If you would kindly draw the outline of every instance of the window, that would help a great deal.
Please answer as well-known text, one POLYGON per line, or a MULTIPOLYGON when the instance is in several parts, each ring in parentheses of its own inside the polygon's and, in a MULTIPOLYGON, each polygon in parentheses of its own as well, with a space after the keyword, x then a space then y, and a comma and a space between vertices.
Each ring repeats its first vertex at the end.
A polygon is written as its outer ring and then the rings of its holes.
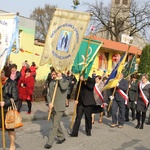
POLYGON ((104 69, 102 70, 108 69, 108 59, 109 53, 103 52, 101 52, 99 56, 99 67, 98 65, 99 69, 104 69))
POLYGON ((115 4, 120 4, 120 0, 115 0, 115 4))
POLYGON ((128 0, 123 0, 122 4, 127 5, 128 4, 128 0))

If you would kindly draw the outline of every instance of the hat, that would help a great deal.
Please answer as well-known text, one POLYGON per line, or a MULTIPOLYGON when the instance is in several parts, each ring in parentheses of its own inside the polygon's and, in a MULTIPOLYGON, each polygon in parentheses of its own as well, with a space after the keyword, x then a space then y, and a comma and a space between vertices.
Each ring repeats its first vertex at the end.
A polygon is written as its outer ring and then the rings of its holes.
POLYGON ((137 76, 138 75, 134 74, 130 77, 133 78, 137 78, 137 76))

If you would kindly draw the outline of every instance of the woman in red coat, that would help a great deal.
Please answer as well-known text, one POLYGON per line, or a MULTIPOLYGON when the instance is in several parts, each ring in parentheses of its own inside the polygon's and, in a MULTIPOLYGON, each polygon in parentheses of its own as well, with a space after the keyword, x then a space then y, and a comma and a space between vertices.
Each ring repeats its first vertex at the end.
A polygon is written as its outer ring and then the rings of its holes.
POLYGON ((36 76, 36 71, 38 68, 35 63, 36 62, 32 62, 32 65, 30 66, 31 74, 34 78, 35 80, 36 76))
POLYGON ((19 113, 22 106, 22 101, 26 101, 28 106, 28 110, 27 114, 31 114, 31 109, 32 105, 31 100, 32 102, 32 96, 34 88, 34 78, 31 74, 31 71, 28 67, 25 71, 25 76, 23 76, 19 79, 18 84, 19 98, 18 109, 19 113))

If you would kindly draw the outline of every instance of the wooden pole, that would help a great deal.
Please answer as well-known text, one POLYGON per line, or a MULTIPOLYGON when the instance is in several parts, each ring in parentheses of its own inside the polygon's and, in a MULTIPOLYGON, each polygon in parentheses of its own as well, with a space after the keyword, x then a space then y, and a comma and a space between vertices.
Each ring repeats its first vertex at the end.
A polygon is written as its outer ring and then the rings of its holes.
MULTIPOLYGON (((74 112, 72 117, 72 121, 70 125, 70 129, 72 129, 75 118, 76 114, 76 111, 77 103, 74 107, 74 112)), ((76 97, 77 101, 78 101, 80 91, 82 83, 82 81, 80 81, 77 95, 77 99, 76 97)))
MULTIPOLYGON (((5 150, 6 146, 5 133, 5 126, 4 121, 5 123, 4 118, 4 109, 5 108, 1 107, 1 115, 2 129, 2 140, 3 150, 5 150)), ((1 103, 3 99, 2 92, 2 84, 1 75, 0 77, 0 99, 1 103)), ((0 73, 1 74, 1 70, 0 73)))
MULTIPOLYGON (((56 80, 56 82, 53 95, 51 103, 52 103, 53 106, 54 102, 55 98, 58 85, 58 80, 56 80)), ((52 109, 50 109, 48 115, 48 122, 50 120, 52 109)))
MULTIPOLYGON (((107 111, 108 113, 112 104, 113 100, 110 100, 107 111)), ((112 97, 113 95, 114 97, 114 95, 116 91, 116 86, 113 91, 112 97)))
MULTIPOLYGON (((87 50, 86 48, 86 53, 84 63, 83 69, 86 64, 86 62, 88 54, 88 50, 90 46, 91 40, 91 38, 89 38, 88 43, 87 50)), ((77 105, 75 105, 74 108, 74 112, 72 118, 71 124, 70 125, 70 129, 72 129, 74 122, 76 114, 76 109, 77 105)), ((81 87, 82 81, 80 81, 77 95, 76 101, 78 101, 80 91, 81 87)), ((80 74, 83 75, 84 75, 84 71, 80 74)), ((92 32, 90 32, 90 37, 92 34, 92 32)), ((80 79, 79 78, 79 80, 80 80, 80 79)))

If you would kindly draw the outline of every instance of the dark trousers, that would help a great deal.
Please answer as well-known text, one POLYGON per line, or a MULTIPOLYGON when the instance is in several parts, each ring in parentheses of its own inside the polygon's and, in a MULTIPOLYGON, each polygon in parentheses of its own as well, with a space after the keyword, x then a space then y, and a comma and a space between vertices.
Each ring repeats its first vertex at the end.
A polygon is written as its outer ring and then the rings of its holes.
POLYGON ((145 121, 146 116, 146 112, 137 111, 137 123, 138 125, 142 125, 142 127, 145 121), (140 123, 140 121, 141 121, 141 122, 140 123))
POLYGON ((91 133, 92 125, 92 116, 93 106, 85 106, 81 104, 78 104, 77 107, 77 113, 75 121, 72 132, 72 134, 77 135, 78 135, 79 128, 81 123, 81 120, 84 113, 85 116, 85 130, 87 134, 91 133))
MULTIPOLYGON (((31 100, 26 100, 28 108, 28 113, 31 113, 32 104, 31 100)), ((22 100, 19 100, 18 103, 18 112, 20 112, 22 105, 22 100)))
POLYGON ((125 117, 126 120, 129 120, 129 112, 131 108, 131 114, 132 120, 135 120, 136 118, 136 112, 135 114, 136 110, 136 107, 134 102, 130 102, 129 105, 130 106, 126 106, 126 110, 125 117), (134 105, 134 106, 133 107, 133 105, 134 105))
POLYGON ((114 100, 112 106, 112 122, 113 124, 117 124, 118 123, 120 125, 124 125, 125 117, 125 102, 123 101, 118 101, 114 100), (119 112, 118 112, 118 108, 119 108, 119 112), (118 117, 117 115, 117 111, 118 113, 118 117))

